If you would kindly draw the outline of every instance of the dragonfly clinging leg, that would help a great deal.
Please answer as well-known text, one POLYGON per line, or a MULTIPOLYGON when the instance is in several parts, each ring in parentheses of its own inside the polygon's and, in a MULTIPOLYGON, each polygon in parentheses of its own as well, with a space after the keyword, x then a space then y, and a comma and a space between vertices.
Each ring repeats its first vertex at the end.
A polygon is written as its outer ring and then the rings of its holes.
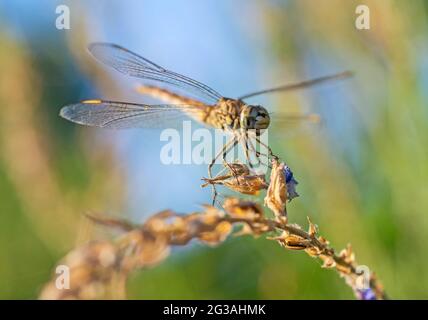
MULTIPOLYGON (((220 157, 221 156, 224 163, 228 153, 235 147, 238 142, 237 136, 233 136, 223 147, 221 151, 214 157, 208 166, 208 175, 209 179, 213 178, 212 172, 212 168, 215 163, 220 157)), ((214 206, 216 198, 218 194, 216 188, 216 187, 213 183, 212 186, 212 203, 214 206)))

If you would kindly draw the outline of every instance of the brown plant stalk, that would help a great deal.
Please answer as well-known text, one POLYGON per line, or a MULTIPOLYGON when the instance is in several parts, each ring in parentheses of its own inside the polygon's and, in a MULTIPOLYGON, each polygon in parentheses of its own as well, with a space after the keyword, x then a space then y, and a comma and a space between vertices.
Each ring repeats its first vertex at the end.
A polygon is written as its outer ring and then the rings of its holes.
POLYGON ((319 235, 317 226, 308 219, 309 227, 307 232, 298 225, 288 223, 286 204, 298 195, 294 188, 297 184, 290 169, 285 164, 273 159, 270 178, 270 184, 266 183, 264 175, 255 175, 245 165, 237 163, 226 165, 229 171, 212 179, 203 179, 206 184, 221 184, 237 192, 248 194, 257 194, 260 190, 268 189, 263 203, 274 213, 275 219, 270 219, 265 216, 262 207, 256 203, 228 197, 223 204, 223 210, 212 206, 204 206, 202 211, 186 215, 182 215, 170 210, 163 211, 151 217, 143 225, 134 225, 126 221, 99 216, 87 215, 91 220, 99 224, 121 230, 123 235, 114 241, 93 242, 72 251, 60 262, 60 266, 68 268, 69 279, 57 276, 43 288, 40 299, 85 299, 108 298, 125 298, 126 281, 130 273, 136 270, 156 265, 165 259, 169 254, 171 246, 186 245, 194 238, 209 245, 219 245, 236 229, 235 236, 247 234, 255 236, 267 235, 267 239, 276 241, 285 249, 305 251, 309 256, 322 260, 324 268, 335 269, 351 288, 358 299, 386 299, 386 294, 374 274, 365 266, 358 266, 350 245, 337 254, 326 239, 319 235))
MULTIPOLYGON (((328 241, 318 235, 317 228, 309 219, 309 230, 305 231, 297 225, 287 224, 286 219, 280 220, 266 218, 260 206, 254 202, 244 201, 234 198, 227 198, 223 210, 207 205, 203 211, 185 215, 181 215, 169 210, 161 212, 151 217, 143 225, 132 225, 127 222, 98 216, 88 216, 97 223, 119 229, 125 233, 114 241, 92 242, 69 253, 60 264, 70 267, 70 289, 57 289, 57 276, 45 286, 40 295, 40 299, 86 299, 109 298, 125 298, 125 283, 130 273, 141 268, 157 265, 167 257, 171 246, 186 245, 194 238, 209 245, 219 245, 232 233, 233 226, 239 225, 240 229, 233 234, 238 235, 250 234, 257 236, 268 234, 267 239, 276 241, 285 249, 305 251, 309 256, 322 259, 324 268, 334 268, 346 281, 356 294, 360 295, 359 284, 363 275, 357 272, 357 266, 350 246, 336 254, 334 249, 330 247, 328 241)), ((375 276, 371 273, 367 289, 371 291, 377 299, 383 299, 387 297, 375 276)))

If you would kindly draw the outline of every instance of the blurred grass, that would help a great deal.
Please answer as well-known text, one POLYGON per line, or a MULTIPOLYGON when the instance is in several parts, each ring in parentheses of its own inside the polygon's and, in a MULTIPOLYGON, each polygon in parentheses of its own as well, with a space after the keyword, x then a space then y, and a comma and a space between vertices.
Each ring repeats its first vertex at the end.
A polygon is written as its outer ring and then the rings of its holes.
POLYGON ((74 126, 64 123, 59 126, 58 109, 69 97, 78 95, 77 88, 72 84, 80 78, 62 69, 69 66, 52 61, 52 55, 39 54, 31 57, 31 45, 25 46, 2 34, 0 38, 0 67, 2 71, 0 78, 0 170, 2 178, 0 182, 2 240, 0 244, 4 272, 0 273, 0 298, 36 298, 39 290, 49 274, 53 265, 62 255, 79 242, 91 239, 91 231, 86 227, 88 223, 82 219, 82 213, 89 209, 105 208, 103 202, 111 205, 112 210, 120 205, 121 193, 121 175, 113 164, 110 148, 100 146, 98 155, 92 156, 85 155, 84 141, 74 126), (80 152, 75 152, 77 147, 80 146, 80 152), (111 200, 111 194, 118 195, 111 200), (110 172, 107 176, 103 172, 110 172))
MULTIPOLYGON (((361 263, 365 263, 377 271, 392 298, 426 298, 427 266, 423 239, 428 230, 425 215, 428 197, 426 183, 428 177, 427 144, 428 132, 426 112, 426 101, 422 97, 424 84, 420 83, 419 68, 426 50, 426 2, 418 1, 404 4, 398 1, 365 1, 371 10, 371 31, 355 31, 352 13, 358 2, 326 1, 327 6, 315 6, 309 1, 299 1, 277 9, 267 8, 272 36, 271 40, 275 45, 274 55, 280 62, 282 69, 277 69, 278 73, 301 73, 309 69, 307 57, 316 54, 316 61, 311 63, 322 70, 337 64, 356 72, 355 80, 334 87, 341 96, 346 89, 348 104, 352 106, 351 110, 344 109, 342 100, 337 99, 337 108, 313 97, 310 104, 331 109, 323 115, 327 122, 337 113, 348 114, 345 118, 352 123, 343 123, 340 128, 318 136, 306 136, 292 142, 292 152, 297 156, 288 161, 305 185, 304 197, 310 199, 306 209, 297 204, 295 212, 318 213, 316 221, 334 244, 341 245, 348 241, 352 243, 361 263), (338 14, 332 7, 351 14, 338 14), (354 124, 358 124, 358 132, 352 132, 354 124)), ((295 94, 283 102, 299 101, 295 94)), ((291 150, 288 142, 282 150, 291 150)), ((281 147, 280 141, 274 147, 281 147)))
MULTIPOLYGON (((428 6, 425 1, 370 0, 364 2, 371 8, 371 31, 357 31, 354 26, 356 1, 325 0, 315 4, 311 0, 259 2, 270 47, 272 83, 281 83, 312 76, 347 69, 355 71, 355 79, 304 94, 275 95, 273 105, 321 112, 327 128, 314 135, 301 135, 290 140, 271 139, 272 146, 293 169, 298 180, 301 197, 293 202, 289 209, 292 221, 304 224, 306 215, 310 215, 336 248, 352 243, 359 262, 368 265, 376 271, 392 298, 428 298, 428 259, 424 242, 428 231, 428 182, 427 69, 428 6)), ((89 142, 95 131, 82 130, 59 119, 57 115, 60 106, 80 98, 82 92, 90 92, 88 76, 94 74, 97 84, 104 88, 111 85, 99 75, 94 67, 76 58, 77 45, 72 53, 64 40, 37 40, 37 44, 13 39, 4 33, 0 36, 0 201, 0 298, 35 298, 41 285, 47 280, 55 262, 75 244, 93 237, 90 229, 82 224, 81 213, 88 209, 119 211, 124 208, 124 181, 113 152, 108 145, 102 146, 92 153, 89 142), (52 55, 45 49, 32 56, 32 47, 50 45, 52 55)), ((188 250, 179 249, 162 265, 135 275, 129 284, 131 298, 159 298, 206 299, 219 298, 314 299, 353 298, 352 294, 334 272, 323 270, 303 254, 284 251, 266 240, 232 239, 215 249, 196 246, 188 250)), ((84 42, 84 31, 80 30, 80 36, 68 40, 75 44, 84 42)))

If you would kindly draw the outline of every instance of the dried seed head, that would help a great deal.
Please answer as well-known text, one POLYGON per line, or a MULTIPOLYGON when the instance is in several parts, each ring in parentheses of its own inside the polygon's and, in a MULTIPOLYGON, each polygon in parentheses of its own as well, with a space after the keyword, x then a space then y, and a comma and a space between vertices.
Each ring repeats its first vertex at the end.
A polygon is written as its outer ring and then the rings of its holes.
POLYGON ((319 256, 323 263, 322 268, 332 268, 336 267, 336 263, 333 257, 326 255, 321 255, 319 256))
POLYGON ((212 178, 202 178, 202 180, 206 182, 201 187, 205 187, 210 184, 222 184, 222 182, 231 178, 236 178, 242 176, 252 175, 254 174, 250 173, 250 169, 246 165, 239 162, 234 162, 232 163, 225 163, 224 166, 225 167, 216 177, 212 178), (224 169, 227 169, 227 172, 223 174, 220 173, 224 171, 224 169))
POLYGON ((311 237, 315 237, 315 234, 316 236, 318 230, 317 225, 313 224, 308 216, 307 219, 309 224, 309 228, 308 232, 311 237))
POLYGON ((352 248, 350 244, 348 244, 346 248, 342 250, 339 254, 339 258, 340 256, 345 262, 349 264, 353 264, 355 261, 355 255, 352 250, 352 248))
POLYGON ((252 195, 256 195, 261 191, 259 190, 267 189, 268 186, 265 180, 265 175, 257 175, 251 172, 249 168, 244 164, 237 162, 232 163, 228 163, 224 166, 228 169, 228 173, 223 175, 219 175, 211 179, 205 178, 201 179, 206 182, 201 186, 204 187, 210 184, 214 184, 223 185, 232 190, 240 193, 252 195))
POLYGON ((265 175, 248 175, 244 176, 232 177, 220 183, 232 190, 241 193, 251 195, 256 195, 262 190, 267 188, 268 186, 265 181, 265 175))
POLYGON ((155 214, 148 219, 141 228, 145 230, 149 231, 153 233, 162 233, 167 232, 169 225, 170 220, 173 220, 176 215, 173 211, 169 210, 165 210, 155 214))
POLYGON ((274 213, 277 218, 288 215, 286 213, 287 191, 286 181, 284 173, 285 163, 279 163, 276 159, 272 159, 272 169, 270 178, 270 182, 265 199, 264 198, 265 205, 271 209, 274 213))
POLYGON ((322 252, 318 247, 314 246, 310 247, 305 250, 307 253, 309 255, 313 257, 318 257, 322 252))
POLYGON ((128 270, 150 266, 154 266, 167 257, 169 253, 169 247, 167 234, 159 233, 155 235, 149 232, 145 232, 137 229, 129 234, 129 238, 133 241, 132 245, 123 241, 125 246, 129 248, 134 248, 133 252, 128 252, 128 255, 123 258, 122 265, 122 269, 128 270))
POLYGON ((246 201, 234 198, 227 198, 224 203, 223 206, 225 210, 231 218, 241 220, 243 223, 242 229, 235 234, 238 235, 251 234, 255 236, 260 235, 265 232, 269 231, 270 227, 266 222, 261 206, 255 203, 250 201, 246 201))
POLYGON ((112 292, 109 288, 115 291, 124 289, 116 286, 116 281, 120 276, 119 257, 117 248, 112 244, 108 242, 92 242, 71 252, 59 263, 68 267, 69 273, 69 289, 57 287, 56 282, 57 277, 53 277, 53 280, 44 287, 40 295, 40 299, 85 299, 108 298, 108 294, 112 292))
POLYGON ((319 236, 318 239, 319 242, 326 246, 330 245, 329 244, 329 241, 324 238, 325 237, 319 236))
POLYGON ((337 271, 343 275, 347 275, 352 273, 352 267, 349 265, 338 264, 335 266, 337 271))
POLYGON ((263 218, 263 212, 262 207, 255 203, 250 201, 246 201, 235 198, 227 198, 224 202, 223 206, 225 210, 231 217, 238 218, 242 218, 246 219, 250 221, 255 221, 259 220, 263 218))
POLYGON ((310 248, 310 240, 304 238, 293 234, 289 234, 289 233, 285 231, 284 230, 280 236, 270 238, 270 239, 275 240, 277 240, 280 245, 283 246, 288 249, 295 250, 304 250, 310 248))
POLYGON ((269 207, 274 213, 277 219, 277 220, 281 220, 280 217, 287 217, 286 205, 287 201, 291 201, 295 197, 299 196, 296 191, 295 188, 298 183, 294 178, 293 174, 289 167, 283 163, 279 163, 275 157, 272 161, 272 168, 271 173, 270 182, 265 200, 265 205, 269 207))
POLYGON ((211 225, 216 223, 224 217, 224 212, 213 206, 205 206, 205 210, 203 214, 197 214, 198 218, 205 224, 211 225))
POLYGON ((247 165, 237 162, 233 162, 235 163, 228 163, 227 166, 229 170, 229 173, 234 176, 241 176, 250 175, 250 170, 247 165))
POLYGON ((222 242, 228 237, 232 230, 232 226, 229 222, 225 221, 222 221, 215 226, 214 230, 200 233, 198 237, 199 240, 209 245, 217 245, 222 242))

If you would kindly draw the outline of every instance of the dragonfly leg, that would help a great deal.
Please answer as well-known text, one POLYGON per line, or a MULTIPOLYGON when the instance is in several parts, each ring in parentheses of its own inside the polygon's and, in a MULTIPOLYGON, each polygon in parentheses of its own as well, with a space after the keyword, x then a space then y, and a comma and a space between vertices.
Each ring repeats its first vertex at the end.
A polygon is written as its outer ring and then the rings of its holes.
POLYGON ((253 165, 249 156, 249 152, 248 143, 246 140, 241 140, 241 144, 244 151, 245 156, 246 160, 247 161, 250 168, 252 169, 253 167, 253 165))
MULTIPOLYGON (((212 205, 216 204, 215 203, 215 200, 217 196, 217 192, 216 188, 214 184, 211 184, 212 190, 212 199, 213 197, 212 205)), ((213 166, 216 159, 214 158, 210 164, 209 163, 208 170, 208 176, 211 181, 212 178, 212 166, 213 166)))
MULTIPOLYGON (((237 141, 236 136, 234 136, 225 144, 221 151, 217 153, 217 154, 212 160, 208 167, 208 173, 209 179, 212 179, 212 168, 215 163, 216 160, 221 156, 223 157, 223 161, 225 159, 227 154, 230 150, 232 148, 236 145, 237 141)), ((212 206, 213 204, 214 206, 217 195, 218 195, 217 190, 214 184, 212 184, 212 195, 213 199, 212 206)))
POLYGON ((260 157, 263 156, 267 158, 268 160, 269 156, 265 154, 258 151, 257 150, 254 145, 251 139, 253 138, 248 135, 248 133, 245 133, 244 138, 242 142, 242 146, 245 151, 245 155, 247 160, 249 163, 250 168, 254 168, 254 165, 250 157, 249 152, 250 151, 254 153, 255 155, 256 165, 258 166, 262 164, 260 157))
MULTIPOLYGON (((235 169, 225 160, 226 156, 229 151, 225 150, 223 150, 223 166, 226 168, 228 168, 232 176, 236 179, 236 183, 239 185, 240 183, 238 177, 238 175, 235 169)), ((232 149, 235 147, 240 140, 240 138, 238 137, 236 137, 236 140, 231 148, 232 149)))
POLYGON ((229 169, 229 170, 231 174, 229 175, 233 177, 237 180, 236 181, 238 185, 239 183, 238 175, 235 169, 224 159, 223 160, 223 165, 224 167, 229 169))
POLYGON ((258 143, 259 141, 259 143, 267 148, 269 152, 269 154, 261 153, 263 152, 257 151, 257 150, 250 138, 248 141, 251 151, 253 151, 255 153, 257 161, 257 165, 260 165, 261 163, 261 159, 260 161, 261 156, 265 157, 268 161, 268 163, 267 164, 263 164, 265 165, 270 169, 272 169, 271 163, 269 161, 269 157, 273 157, 273 158, 277 159, 279 158, 275 155, 273 153, 270 148, 270 147, 263 143, 257 138, 255 138, 258 143))
POLYGON ((249 139, 247 132, 245 132, 243 138, 243 140, 241 140, 241 144, 244 151, 245 157, 247 161, 250 168, 253 169, 253 167, 254 167, 249 154, 249 147, 248 143, 249 139))
POLYGON ((234 139, 233 137, 230 142, 234 142, 229 146, 225 146, 222 151, 223 151, 222 156, 223 160, 223 164, 228 167, 232 174, 235 178, 238 184, 239 184, 239 181, 235 170, 227 163, 226 158, 227 154, 232 150, 233 150, 239 141, 235 135, 234 139))
POLYGON ((268 153, 271 158, 277 159, 279 158, 275 155, 273 153, 270 147, 264 143, 259 139, 260 138, 256 136, 255 138, 256 142, 268 149, 268 153))
POLYGON ((261 163, 260 156, 262 155, 267 157, 266 155, 261 153, 258 151, 257 151, 252 142, 249 138, 246 142, 246 146, 248 150, 248 147, 254 152, 256 160, 257 160, 257 165, 260 165, 261 163))

